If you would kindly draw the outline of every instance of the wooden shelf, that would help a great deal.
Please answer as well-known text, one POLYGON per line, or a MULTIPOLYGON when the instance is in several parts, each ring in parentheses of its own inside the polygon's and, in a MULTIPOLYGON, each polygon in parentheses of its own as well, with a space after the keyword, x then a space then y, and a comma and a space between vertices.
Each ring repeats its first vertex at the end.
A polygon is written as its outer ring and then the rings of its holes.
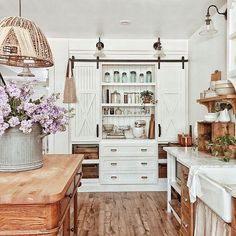
POLYGON ((236 114, 236 94, 232 94, 234 95, 226 95, 214 97, 206 98, 202 99, 198 99, 197 102, 200 104, 204 105, 208 108, 208 112, 215 112, 215 106, 217 102, 226 103, 227 103, 231 104, 233 109, 233 113, 236 114))
POLYGON ((102 85, 103 86, 155 86, 155 83, 107 83, 103 82, 102 85))
POLYGON ((135 104, 134 102, 134 104, 118 103, 112 103, 106 104, 108 103, 104 103, 103 102, 102 107, 145 107, 143 106, 148 107, 155 107, 155 104, 135 104))
POLYGON ((134 115, 103 115, 103 117, 150 117, 151 115, 152 114, 147 115, 143 114, 138 114, 134 115))
POLYGON ((171 207, 180 218, 181 207, 181 203, 176 199, 172 199, 169 203, 171 207))

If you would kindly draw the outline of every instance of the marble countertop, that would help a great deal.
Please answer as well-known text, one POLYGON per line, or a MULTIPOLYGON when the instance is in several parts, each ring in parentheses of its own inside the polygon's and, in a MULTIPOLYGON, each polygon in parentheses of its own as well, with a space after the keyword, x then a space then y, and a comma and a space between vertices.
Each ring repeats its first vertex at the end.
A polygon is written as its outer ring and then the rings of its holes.
MULTIPOLYGON (((236 159, 233 159, 228 162, 224 162, 218 157, 214 157, 210 155, 203 152, 195 151, 191 148, 179 147, 164 147, 164 150, 169 154, 175 157, 176 157, 177 161, 184 165, 190 169, 190 175, 194 175, 200 169, 207 167, 217 168, 218 167, 231 168, 235 168, 236 171, 236 159)), ((222 183, 221 186, 225 188, 232 196, 236 198, 236 181, 235 179, 235 184, 230 183, 222 183)))
POLYGON ((190 147, 187 148, 183 147, 164 147, 164 150, 168 153, 177 158, 177 161, 189 168, 194 167, 218 167, 216 166, 223 167, 235 167, 236 169, 236 159, 231 160, 228 162, 224 162, 218 157, 214 157, 210 155, 203 152, 195 151, 190 147))

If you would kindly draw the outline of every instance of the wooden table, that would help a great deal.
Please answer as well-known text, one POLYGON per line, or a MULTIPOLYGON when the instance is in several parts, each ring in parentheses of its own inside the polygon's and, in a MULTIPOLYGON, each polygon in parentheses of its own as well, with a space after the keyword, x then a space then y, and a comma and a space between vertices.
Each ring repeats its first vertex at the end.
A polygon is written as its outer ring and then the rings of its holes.
POLYGON ((82 165, 83 155, 46 155, 44 158, 44 166, 40 169, 30 171, 14 173, 0 173, 0 235, 8 236, 43 235, 52 236, 61 235, 66 236, 73 235, 77 235, 77 188, 80 183, 81 173, 79 173, 82 165), (74 206, 74 220, 70 222, 70 209, 74 206))

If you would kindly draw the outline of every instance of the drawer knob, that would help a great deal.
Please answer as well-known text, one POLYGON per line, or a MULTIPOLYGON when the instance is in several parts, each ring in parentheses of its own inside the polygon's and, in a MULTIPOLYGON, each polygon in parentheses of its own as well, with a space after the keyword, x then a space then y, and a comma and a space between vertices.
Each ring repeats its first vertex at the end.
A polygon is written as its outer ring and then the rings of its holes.
POLYGON ((74 228, 71 228, 70 231, 73 232, 74 232, 74 228))
POLYGON ((141 165, 147 165, 147 162, 142 162, 141 165))
POLYGON ((187 228, 188 228, 188 224, 185 224, 184 222, 184 227, 187 228))
POLYGON ((147 149, 141 149, 142 152, 147 152, 147 149))
POLYGON ((186 198, 183 200, 186 202, 189 200, 186 198))
POLYGON ((111 152, 116 152, 118 150, 116 149, 111 149, 110 148, 111 152))
POLYGON ((111 179, 117 179, 117 176, 111 176, 111 179))
POLYGON ((116 166, 118 164, 116 163, 111 163, 111 166, 116 166))
POLYGON ((149 177, 145 176, 141 176, 142 179, 147 179, 149 177))
POLYGON ((70 200, 73 196, 73 194, 72 193, 68 194, 65 196, 70 198, 70 200))

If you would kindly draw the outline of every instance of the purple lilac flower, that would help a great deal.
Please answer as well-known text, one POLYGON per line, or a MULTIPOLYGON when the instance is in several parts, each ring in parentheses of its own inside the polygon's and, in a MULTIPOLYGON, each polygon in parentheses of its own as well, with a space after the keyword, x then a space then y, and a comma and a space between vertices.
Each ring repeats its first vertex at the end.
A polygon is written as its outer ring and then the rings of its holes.
POLYGON ((5 123, 1 123, 0 126, 0 136, 4 134, 6 129, 9 128, 9 124, 5 123))
POLYGON ((19 124, 20 124, 19 118, 17 117, 13 117, 9 119, 8 124, 11 126, 9 127, 14 127, 18 125, 19 124))
POLYGON ((30 133, 32 130, 32 121, 30 120, 23 120, 22 122, 21 120, 20 128, 19 129, 24 133, 30 133))
POLYGON ((6 91, 9 95, 11 97, 20 98, 21 96, 21 90, 17 87, 16 83, 12 82, 10 82, 10 83, 6 85, 6 91))

